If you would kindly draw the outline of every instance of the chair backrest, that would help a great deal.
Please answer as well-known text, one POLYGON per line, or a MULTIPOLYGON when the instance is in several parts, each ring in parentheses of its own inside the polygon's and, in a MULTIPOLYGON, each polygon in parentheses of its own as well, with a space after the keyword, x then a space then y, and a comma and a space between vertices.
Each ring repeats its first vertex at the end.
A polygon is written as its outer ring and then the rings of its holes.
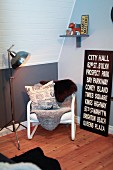
POLYGON ((59 106, 62 107, 71 107, 72 97, 72 95, 71 95, 67 97, 66 97, 64 101, 63 102, 59 102, 57 101, 59 106))
MULTIPOLYGON (((71 107, 72 95, 74 93, 77 91, 77 87, 76 85, 72 80, 68 79, 63 79, 65 80, 60 80, 54 81, 55 85, 54 86, 55 97, 60 107, 61 106, 66 106, 71 107)), ((25 87, 27 91, 31 91, 33 86, 25 86, 25 87)), ((40 83, 38 84, 44 85, 49 82, 47 81, 40 81, 40 83)))
MULTIPOLYGON (((68 79, 63 79, 65 80, 58 80, 53 82, 55 83, 54 87, 56 100, 59 102, 63 102, 65 99, 66 98, 71 95, 75 92, 77 91, 77 86, 76 85, 72 80, 68 79)), ((47 83, 49 81, 41 81, 39 82, 43 85, 47 83)))

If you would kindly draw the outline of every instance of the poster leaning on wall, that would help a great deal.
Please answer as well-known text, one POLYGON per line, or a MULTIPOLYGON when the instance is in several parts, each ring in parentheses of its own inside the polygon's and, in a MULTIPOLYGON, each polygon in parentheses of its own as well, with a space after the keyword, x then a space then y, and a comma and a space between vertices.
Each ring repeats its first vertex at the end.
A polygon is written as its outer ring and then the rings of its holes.
POLYGON ((83 85, 82 97, 82 101, 81 116, 80 127, 84 129, 105 136, 109 135, 108 134, 108 127, 109 123, 110 105, 111 93, 112 81, 112 67, 113 55, 113 51, 90 50, 89 50, 85 50, 84 66, 83 85))

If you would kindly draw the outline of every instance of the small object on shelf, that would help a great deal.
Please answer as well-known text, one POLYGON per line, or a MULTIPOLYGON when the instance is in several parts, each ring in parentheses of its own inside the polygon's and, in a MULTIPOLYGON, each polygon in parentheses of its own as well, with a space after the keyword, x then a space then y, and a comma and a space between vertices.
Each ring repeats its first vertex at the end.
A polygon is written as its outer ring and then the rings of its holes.
POLYGON ((60 37, 76 37, 76 47, 81 47, 81 37, 88 37, 89 36, 88 33, 88 24, 89 16, 87 15, 82 15, 81 19, 81 21, 82 19, 81 24, 70 23, 68 27, 69 29, 66 30, 66 35, 60 35, 60 37))
POLYGON ((70 29, 71 27, 71 35, 76 35, 80 34, 81 30, 80 26, 79 28, 78 25, 74 23, 70 23, 69 26, 70 29))
POLYGON ((81 34, 88 34, 88 29, 89 19, 89 15, 82 15, 81 18, 81 34))
POLYGON ((66 30, 66 35, 71 35, 71 31, 70 30, 66 30))

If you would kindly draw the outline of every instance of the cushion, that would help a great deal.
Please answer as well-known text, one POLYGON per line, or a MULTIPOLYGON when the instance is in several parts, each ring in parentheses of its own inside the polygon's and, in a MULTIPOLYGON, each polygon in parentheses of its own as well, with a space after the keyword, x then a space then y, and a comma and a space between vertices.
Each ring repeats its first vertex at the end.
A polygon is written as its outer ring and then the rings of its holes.
MULTIPOLYGON (((37 148, 34 148, 18 156, 11 158, 11 159, 17 163, 22 162, 27 162, 32 163, 36 165, 42 169, 40 170, 61 170, 60 164, 59 163, 57 159, 51 158, 46 156, 43 151, 40 147, 35 147, 37 148)), ((30 170, 29 168, 28 170, 30 170)))
POLYGON ((40 83, 33 86, 32 87, 26 86, 25 87, 29 96, 31 101, 32 101, 32 109, 34 110, 41 109, 43 110, 55 108, 55 109, 59 108, 59 107, 56 101, 54 93, 54 82, 52 81, 49 82, 44 85, 41 85, 40 83))
POLYGON ((3 170, 42 170, 40 168, 32 163, 25 162, 25 163, 22 162, 14 164, 6 163, 1 162, 0 165, 0 169, 3 170))
POLYGON ((13 163, 15 162, 1 153, 0 154, 0 162, 4 162, 13 163))

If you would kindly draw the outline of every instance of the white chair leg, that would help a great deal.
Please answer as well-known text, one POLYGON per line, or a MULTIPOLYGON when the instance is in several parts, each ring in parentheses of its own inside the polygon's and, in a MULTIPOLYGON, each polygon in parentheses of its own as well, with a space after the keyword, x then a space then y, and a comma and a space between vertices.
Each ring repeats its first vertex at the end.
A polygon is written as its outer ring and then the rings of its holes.
POLYGON ((74 123, 72 124, 71 125, 71 139, 74 140, 75 140, 76 127, 76 124, 74 123))
POLYGON ((28 139, 32 139, 32 138, 34 134, 37 129, 38 125, 35 125, 31 133, 31 129, 30 122, 27 127, 27 133, 28 139))
POLYGON ((28 118, 27 125, 27 135, 28 139, 31 139, 30 132, 30 120, 28 118))

